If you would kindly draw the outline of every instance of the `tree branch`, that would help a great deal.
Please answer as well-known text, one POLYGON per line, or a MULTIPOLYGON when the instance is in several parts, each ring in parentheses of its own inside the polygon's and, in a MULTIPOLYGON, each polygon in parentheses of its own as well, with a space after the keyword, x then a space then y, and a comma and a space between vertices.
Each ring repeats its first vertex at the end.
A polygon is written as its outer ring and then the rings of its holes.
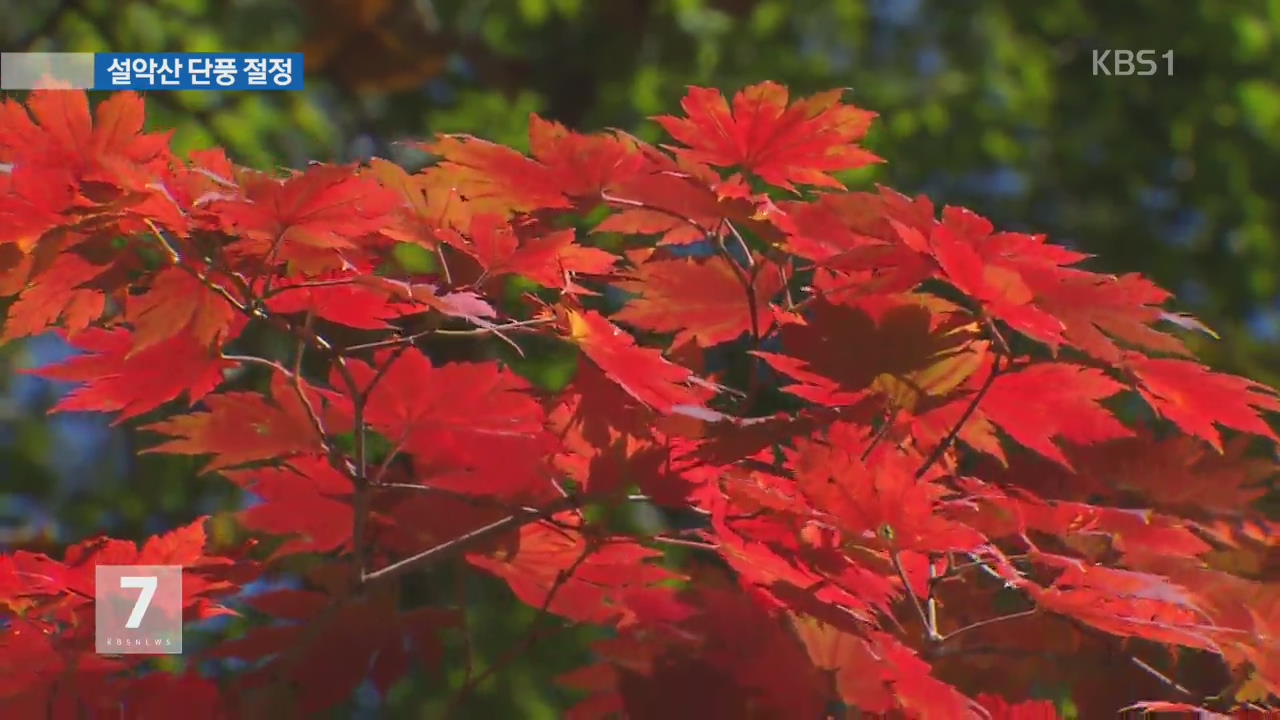
POLYGON ((667 544, 679 546, 689 547, 702 550, 715 551, 719 550, 719 545, 663 535, 656 535, 651 538, 652 541, 667 544))
POLYGON ((569 567, 558 572, 543 602, 528 627, 520 643, 511 648, 499 659, 469 681, 464 683, 454 695, 444 717, 452 717, 457 711, 462 701, 480 684, 529 650, 536 642, 540 624, 548 614, 549 608, 557 594, 594 550, 594 544, 590 539, 586 539, 584 549, 569 567))
POLYGON ((390 579, 414 570, 425 568, 465 551, 474 545, 503 532, 548 517, 578 504, 577 499, 572 497, 560 499, 539 510, 519 511, 458 536, 450 540, 418 553, 402 559, 375 571, 363 574, 364 583, 390 579))
POLYGON ((343 278, 343 279, 308 281, 295 283, 282 287, 277 287, 268 289, 264 289, 262 296, 264 300, 283 293, 294 290, 340 286, 355 284, 351 278, 343 278))
POLYGON ((1039 611, 1039 607, 1034 607, 1028 610, 993 617, 978 621, 959 628, 938 638, 938 642, 944 643, 952 639, 958 635, 985 626, 1018 618, 1027 617, 1034 614, 1039 611))
MULTIPOLYGON (((761 337, 758 314, 758 304, 754 287, 755 273, 748 275, 733 258, 724 241, 719 228, 708 237, 717 253, 728 265, 745 293, 749 319, 752 350, 759 350, 761 337)), ((759 376, 757 370, 757 358, 753 355, 747 354, 747 389, 742 401, 743 410, 748 411, 759 392, 759 376)), ((737 232, 726 220, 722 220, 721 225, 730 227, 737 236, 737 232)), ((748 262, 751 262, 749 249, 743 240, 744 251, 748 252, 748 262)))
POLYGON ((712 234, 711 230, 692 219, 662 207, 631 199, 614 196, 602 190, 600 196, 605 202, 619 204, 660 213, 686 223, 697 230, 704 236, 708 236, 712 234))
POLYGON ((1158 680, 1163 684, 1188 698, 1199 700, 1197 695, 1171 678, 1150 665, 1136 656, 1130 656, 1131 662, 1136 666, 1149 674, 1158 680))
POLYGON ((900 412, 900 408, 894 408, 891 412, 886 414, 884 422, 861 454, 859 460, 865 462, 876 447, 890 431, 900 412))
MULTIPOLYGON (((327 457, 331 455, 331 448, 328 434, 319 415, 307 394, 303 385, 302 368, 306 345, 305 339, 299 337, 296 344, 294 364, 292 375, 292 382, 294 390, 303 406, 314 429, 320 437, 320 441, 327 457)), ((308 312, 304 323, 305 327, 310 328, 313 317, 312 313, 308 312)))
POLYGON ((931 643, 936 643, 942 639, 915 594, 903 568, 897 551, 892 551, 890 555, 892 564, 899 578, 903 584, 905 594, 908 596, 926 634, 926 640, 931 643))
MULTIPOLYGON (((423 331, 404 336, 344 347, 339 352, 346 353, 375 350, 397 347, 413 343, 420 338, 432 335, 457 336, 482 336, 488 334, 492 334, 500 336, 502 332, 510 330, 519 330, 552 322, 550 318, 538 318, 529 320, 519 321, 486 327, 481 327, 465 330, 454 330, 437 328, 423 331)), ((512 342, 507 338, 508 343, 512 342)))
POLYGON ((724 223, 729 229, 737 241, 744 254, 745 260, 749 268, 754 268, 755 264, 753 257, 752 259, 750 248, 744 238, 733 223, 726 218, 724 223))
POLYGON ((938 461, 953 442, 964 425, 976 410, 979 404, 994 382, 997 376, 1001 373, 1000 360, 1001 356, 997 355, 993 363, 991 372, 953 427, 917 470, 913 476, 917 479, 923 477, 930 467, 938 461))

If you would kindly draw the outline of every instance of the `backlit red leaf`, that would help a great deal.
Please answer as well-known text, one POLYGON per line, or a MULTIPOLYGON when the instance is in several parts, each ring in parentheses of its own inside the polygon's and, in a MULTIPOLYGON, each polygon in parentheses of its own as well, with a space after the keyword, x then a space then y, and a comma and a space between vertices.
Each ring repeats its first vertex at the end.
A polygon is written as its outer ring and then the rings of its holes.
POLYGON ((769 183, 788 189, 795 183, 834 187, 842 187, 828 172, 858 168, 881 159, 854 144, 862 138, 875 114, 840 102, 841 90, 831 90, 788 104, 788 91, 780 85, 766 82, 743 89, 734 96, 732 110, 719 90, 692 86, 681 104, 687 117, 660 116, 654 119, 688 148, 677 149, 678 154, 693 161, 722 167, 739 166, 753 172, 769 183))

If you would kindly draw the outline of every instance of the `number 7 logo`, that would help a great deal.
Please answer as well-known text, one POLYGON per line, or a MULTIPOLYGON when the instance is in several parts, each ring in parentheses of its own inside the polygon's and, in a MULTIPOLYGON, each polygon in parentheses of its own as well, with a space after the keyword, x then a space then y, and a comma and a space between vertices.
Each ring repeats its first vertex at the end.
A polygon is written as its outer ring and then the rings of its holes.
POLYGON ((182 649, 183 587, 182 567, 177 565, 96 565, 95 570, 95 648, 98 653, 111 655, 134 654, 180 654, 182 649))
POLYGON ((159 579, 155 576, 121 576, 119 586, 123 589, 142 589, 125 624, 127 629, 138 629, 155 594, 159 579))

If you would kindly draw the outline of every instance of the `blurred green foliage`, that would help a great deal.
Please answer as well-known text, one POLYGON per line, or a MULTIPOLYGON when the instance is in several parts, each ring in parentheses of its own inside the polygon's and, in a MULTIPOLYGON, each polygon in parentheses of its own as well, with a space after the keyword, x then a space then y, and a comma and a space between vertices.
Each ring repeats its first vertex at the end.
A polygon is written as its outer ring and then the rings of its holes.
MULTIPOLYGON (((1005 228, 1037 231, 1097 255, 1097 268, 1145 273, 1178 294, 1178 309, 1197 313, 1224 339, 1192 338, 1203 358, 1219 367, 1280 384, 1280 224, 1274 195, 1280 183, 1280 0, 1038 0, 516 0, 0 0, 0 45, 7 51, 306 51, 308 58, 307 90, 301 93, 153 93, 149 98, 151 126, 172 129, 179 150, 221 145, 240 163, 265 168, 382 155, 411 166, 424 156, 395 141, 462 131, 524 148, 527 114, 535 111, 580 129, 624 128, 653 141, 661 138, 646 116, 675 111, 687 84, 712 85, 729 90, 766 79, 783 82, 796 96, 832 87, 850 87, 855 102, 882 113, 867 144, 890 162, 850 179, 858 186, 878 182, 977 210, 1005 228), (1173 51, 1173 76, 1111 77, 1093 75, 1094 49, 1173 51)), ((34 413, 49 402, 0 405, 0 512, 14 513, 13 496, 35 497, 57 522, 60 542, 105 530, 134 535, 234 502, 218 481, 193 478, 193 464, 167 458, 132 459, 132 431, 121 431, 125 461, 88 466, 95 475, 69 491, 51 469, 51 427, 34 413)), ((564 700, 548 679, 582 659, 572 643, 548 642, 477 691, 473 717, 556 717, 564 700)), ((491 584, 477 578, 466 587, 480 663, 492 661, 528 616, 491 584)), ((524 374, 551 386, 566 382, 573 355, 549 347, 543 366, 512 358, 524 374)), ((426 685, 392 692, 393 704, 412 716, 441 709, 424 698, 444 692, 443 686, 426 685)), ((23 348, 0 351, 0 390, 11 389, 23 348)), ((406 255, 405 265, 428 261, 406 255)))

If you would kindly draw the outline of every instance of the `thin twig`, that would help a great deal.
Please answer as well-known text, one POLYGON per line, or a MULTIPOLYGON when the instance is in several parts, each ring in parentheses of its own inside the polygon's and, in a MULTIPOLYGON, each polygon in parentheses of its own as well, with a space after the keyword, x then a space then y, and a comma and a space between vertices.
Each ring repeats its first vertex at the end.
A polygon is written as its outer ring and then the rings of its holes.
POLYGON ((724 223, 729 229, 738 242, 744 254, 747 264, 749 268, 754 268, 755 264, 750 248, 744 238, 731 221, 725 218, 724 223))
POLYGON ((268 289, 264 289, 262 296, 264 300, 282 293, 294 290, 330 287, 355 284, 353 278, 344 278, 342 279, 308 281, 293 283, 283 287, 279 287, 268 289))
POLYGON ((340 350, 345 353, 385 349, 410 344, 423 337, 431 335, 460 336, 480 336, 488 334, 499 334, 503 331, 520 329, 545 324, 553 321, 548 318, 540 318, 522 321, 518 321, 490 327, 483 327, 464 330, 433 329, 422 331, 405 336, 344 347, 340 350))
POLYGON ((368 583, 392 578, 417 569, 424 568, 462 552, 474 545, 500 533, 555 514, 576 505, 577 498, 559 499, 536 512, 530 511, 516 512, 470 531, 437 545, 364 575, 364 582, 368 583))
POLYGON ((443 276, 447 285, 451 286, 453 285, 453 281, 450 267, 445 256, 444 245, 442 244, 437 246, 437 254, 440 260, 441 267, 443 271, 443 276))
POLYGON ((290 370, 279 363, 268 359, 255 356, 243 355, 235 355, 223 353, 219 356, 224 360, 248 364, 255 364, 272 369, 286 376, 291 376, 290 370))
MULTIPOLYGON (((987 566, 985 560, 974 560, 969 562, 961 563, 950 566, 947 573, 937 580, 945 580, 971 568, 987 566)), ((1011 562, 1027 558, 1027 554, 1016 554, 1012 555, 1008 555, 1003 558, 1011 562)))
POLYGON ((198 279, 201 283, 227 300, 237 310, 244 313, 250 313, 249 308, 226 289, 209 279, 207 275, 183 263, 181 254, 177 250, 149 218, 144 218, 144 221, 167 253, 174 264, 198 279))
MULTIPOLYGON (((367 479, 367 448, 364 415, 367 396, 353 391, 353 427, 355 451, 355 475, 353 479, 354 489, 352 501, 353 507, 353 576, 357 585, 361 585, 366 581, 365 570, 365 536, 369 511, 369 489, 367 479)), ((353 380, 350 387, 356 387, 353 380)))
POLYGON ((931 556, 927 558, 928 562, 928 573, 929 577, 927 587, 926 610, 929 627, 935 628, 939 627, 937 615, 937 603, 934 591, 934 583, 937 578, 936 568, 931 556))
POLYGON ((778 273, 781 286, 785 294, 786 309, 795 311, 796 305, 790 285, 790 281, 782 264, 775 262, 775 267, 778 273))
MULTIPOLYGON (((761 337, 758 314, 758 306, 754 282, 755 272, 749 275, 740 267, 727 248, 719 228, 708 237, 719 256, 728 264, 746 296, 747 309, 749 314, 750 333, 753 350, 759 350, 761 337)), ((754 402, 759 390, 759 376, 757 370, 757 360, 754 355, 747 354, 747 390, 742 402, 743 410, 749 409, 754 402)), ((722 221, 722 225, 728 225, 727 219, 722 221)), ((747 257, 750 261, 749 249, 747 257)))
POLYGON ((409 335, 391 339, 360 344, 343 347, 341 352, 348 353, 363 351, 376 350, 390 348, 414 343, 418 339, 432 334, 437 331, 433 329, 419 332, 409 335))
POLYGON ((704 550, 715 551, 719 551, 719 545, 711 543, 707 543, 662 535, 655 535, 651 539, 656 542, 660 542, 666 544, 688 547, 704 550))
POLYGON ((283 243, 284 233, 280 232, 273 241, 270 247, 263 264, 267 272, 267 276, 264 282, 261 298, 264 299, 271 296, 272 292, 272 287, 276 274, 273 270, 277 256, 283 243))
POLYGON ((1138 667, 1154 677, 1167 686, 1188 698, 1198 699, 1197 695, 1171 678, 1150 665, 1136 656, 1130 656, 1130 660, 1138 667))
POLYGON ((1014 613, 992 617, 972 623, 957 629, 938 638, 938 642, 946 642, 958 635, 969 631, 975 629, 989 625, 1014 619, 1025 617, 1035 614, 1039 610, 1038 606, 1031 609, 1014 613))
POLYGON ((999 329, 995 322, 989 315, 984 318, 987 327, 991 332, 1004 354, 1011 359, 1015 356, 1011 348, 1003 333, 999 329))
MULTIPOLYGON (((294 390, 304 408, 313 427, 319 437, 326 456, 331 456, 329 436, 320 417, 306 392, 303 384, 302 367, 306 345, 305 339, 299 337, 297 341, 292 376, 292 382, 294 390)), ((313 320, 313 314, 308 312, 303 326, 309 329, 313 320)))
POLYGON ((433 486, 410 483, 382 482, 371 482, 370 487, 376 490, 399 490, 439 495, 477 506, 502 508, 510 512, 538 513, 540 508, 524 505, 514 505, 501 499, 486 495, 474 495, 459 491, 433 486))
POLYGON ((710 229, 704 227, 697 221, 665 208, 640 201, 614 196, 602 190, 600 196, 605 202, 620 204, 664 214, 673 218, 684 222, 694 228, 703 236, 708 236, 712 234, 710 229))
POLYGON ((540 624, 549 613, 549 609, 556 595, 595 549, 595 544, 587 538, 583 550, 569 567, 558 572, 535 616, 531 621, 520 642, 511 648, 481 673, 462 685, 454 695, 444 717, 452 717, 457 711, 464 699, 479 685, 528 651, 536 642, 540 624))
MULTIPOLYGON (((555 477, 550 478, 550 483, 561 497, 566 498, 571 498, 572 495, 555 477)), ((586 519, 583 514, 581 507, 573 507, 574 514, 578 517, 579 521, 585 523, 586 519)))
POLYGON ((1001 373, 1000 360, 1001 356, 997 355, 993 363, 991 371, 981 387, 975 394, 970 403, 944 439, 940 442, 917 470, 913 476, 918 479, 923 477, 930 467, 939 460, 947 449, 952 444, 963 426, 976 410, 979 404, 994 382, 997 376, 1001 373))
POLYGON ((904 587, 904 591, 908 597, 926 633, 926 640, 932 643, 938 642, 942 639, 933 625, 914 592, 902 565, 897 551, 893 551, 890 555, 892 564, 904 587))
POLYGON ((894 408, 892 412, 887 416, 883 424, 876 433, 866 447, 860 457, 859 460, 865 462, 874 449, 892 428, 900 411, 900 408, 894 408))
POLYGON ((395 444, 395 446, 390 449, 370 480, 371 485, 384 485, 383 479, 389 470, 391 464, 401 451, 404 442, 404 438, 395 444))

